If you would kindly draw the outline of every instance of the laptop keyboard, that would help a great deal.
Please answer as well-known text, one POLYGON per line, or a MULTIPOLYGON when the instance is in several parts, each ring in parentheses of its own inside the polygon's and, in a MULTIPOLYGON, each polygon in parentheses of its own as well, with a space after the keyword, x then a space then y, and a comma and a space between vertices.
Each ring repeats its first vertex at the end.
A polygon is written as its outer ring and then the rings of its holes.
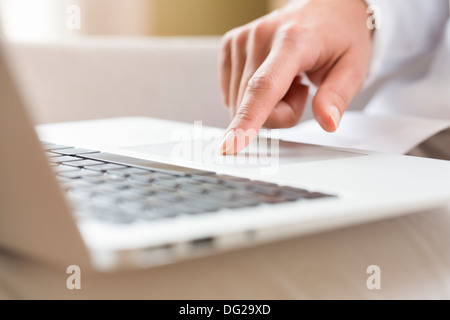
POLYGON ((311 201, 319 199, 334 197, 334 195, 285 186, 226 175, 221 175, 211 172, 176 166, 90 150, 59 145, 43 142, 50 163, 57 176, 76 215, 79 219, 90 218, 119 224, 172 218, 183 215, 197 215, 220 211, 226 209, 231 210, 298 201, 311 201))

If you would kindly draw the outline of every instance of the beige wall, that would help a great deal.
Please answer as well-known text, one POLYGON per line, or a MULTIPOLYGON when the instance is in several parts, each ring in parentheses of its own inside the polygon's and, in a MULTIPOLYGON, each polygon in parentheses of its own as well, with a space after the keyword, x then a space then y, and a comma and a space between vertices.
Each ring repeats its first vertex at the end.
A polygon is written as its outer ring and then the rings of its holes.
POLYGON ((290 0, 72 0, 80 2, 82 10, 82 33, 86 34, 103 35, 156 35, 160 36, 175 35, 220 35, 232 28, 246 23, 265 14, 271 10, 289 1, 290 0))
POLYGON ((246 23, 267 13, 268 9, 267 1, 263 0, 161 0, 153 0, 154 4, 154 10, 152 18, 153 28, 154 33, 158 35, 220 35, 232 28, 246 23))
POLYGON ((149 20, 152 10, 151 8, 153 0, 78 0, 81 7, 82 19, 82 33, 92 35, 146 35, 151 33, 149 20))

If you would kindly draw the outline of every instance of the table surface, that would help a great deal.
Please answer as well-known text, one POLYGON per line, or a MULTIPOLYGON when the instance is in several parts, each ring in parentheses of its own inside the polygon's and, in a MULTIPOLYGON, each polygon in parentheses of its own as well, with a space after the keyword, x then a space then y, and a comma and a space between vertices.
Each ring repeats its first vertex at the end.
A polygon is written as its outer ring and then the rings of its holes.
POLYGON ((449 207, 341 229, 212 256, 140 271, 110 274, 81 273, 82 290, 68 290, 66 286, 68 275, 65 268, 53 268, 4 253, 0 253, 0 299, 221 299, 446 299, 450 298, 450 211, 449 207), (381 289, 370 290, 367 285, 368 278, 373 274, 368 273, 368 268, 374 265, 379 267, 381 289))

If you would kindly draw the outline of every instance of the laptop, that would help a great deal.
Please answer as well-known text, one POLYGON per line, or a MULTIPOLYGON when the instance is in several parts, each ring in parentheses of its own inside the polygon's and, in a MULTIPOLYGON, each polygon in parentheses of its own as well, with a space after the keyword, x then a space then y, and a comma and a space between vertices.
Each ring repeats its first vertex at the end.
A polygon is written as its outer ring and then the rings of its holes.
POLYGON ((448 205, 450 198, 450 163, 445 161, 365 151, 292 143, 261 137, 244 152, 236 156, 226 157, 217 154, 218 140, 223 133, 221 129, 151 118, 123 118, 53 124, 35 127, 28 113, 9 69, 7 53, 3 52, 0 57, 0 247, 4 250, 46 263, 63 266, 74 265, 103 272, 152 267, 280 240, 373 221, 448 205))

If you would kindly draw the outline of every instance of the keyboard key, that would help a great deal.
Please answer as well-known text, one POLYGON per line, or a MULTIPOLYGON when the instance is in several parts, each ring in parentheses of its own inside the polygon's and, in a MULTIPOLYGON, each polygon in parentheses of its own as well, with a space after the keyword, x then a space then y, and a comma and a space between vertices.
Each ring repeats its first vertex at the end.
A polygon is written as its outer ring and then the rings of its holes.
POLYGON ((91 168, 94 166, 100 166, 105 164, 102 162, 91 160, 78 160, 80 161, 76 161, 64 162, 64 164, 70 166, 74 166, 82 168, 86 167, 87 168, 91 168))
POLYGON ((55 165, 57 166, 53 167, 53 170, 58 173, 70 172, 71 171, 80 171, 81 169, 77 167, 68 166, 64 165, 55 165))
POLYGON ((133 174, 129 176, 129 179, 132 180, 143 182, 151 182, 155 180, 171 180, 176 178, 177 176, 170 175, 168 174, 164 174, 156 172, 147 172, 149 173, 136 175, 133 174))
POLYGON ((59 157, 53 157, 49 158, 49 162, 52 163, 57 163, 59 164, 68 162, 79 161, 84 160, 82 159, 77 157, 67 156, 61 156, 59 157))
POLYGON ((149 183, 154 180, 153 175, 151 174, 146 174, 144 175, 132 175, 128 177, 131 180, 138 182, 149 183))
POLYGON ((213 197, 216 198, 224 200, 230 200, 237 199, 238 197, 238 193, 235 191, 227 190, 229 191, 210 191, 209 189, 208 194, 208 195, 213 197))
POLYGON ((118 175, 126 176, 128 177, 132 175, 146 175, 150 173, 150 171, 148 170, 139 169, 137 168, 128 167, 126 168, 119 169, 112 171, 111 170, 111 174, 118 175))
POLYGON ((104 162, 100 162, 92 160, 84 160, 86 161, 90 161, 93 163, 85 165, 86 169, 98 171, 104 171, 102 172, 117 170, 128 168, 126 166, 108 163, 106 165, 104 162))
POLYGON ((173 200, 174 202, 181 201, 183 198, 181 196, 176 193, 170 192, 157 192, 151 196, 154 197, 154 198, 172 202, 173 200))
POLYGON ((157 179, 153 181, 153 183, 154 185, 161 186, 169 188, 177 188, 180 184, 176 179, 168 180, 165 179, 161 180, 157 179))
POLYGON ((115 193, 119 194, 120 188, 117 187, 117 185, 105 183, 101 184, 98 184, 96 185, 92 188, 95 193, 110 194, 115 193))
POLYGON ((203 194, 207 192, 207 190, 203 185, 189 184, 183 184, 179 186, 180 191, 181 190, 186 191, 198 194, 203 194))

